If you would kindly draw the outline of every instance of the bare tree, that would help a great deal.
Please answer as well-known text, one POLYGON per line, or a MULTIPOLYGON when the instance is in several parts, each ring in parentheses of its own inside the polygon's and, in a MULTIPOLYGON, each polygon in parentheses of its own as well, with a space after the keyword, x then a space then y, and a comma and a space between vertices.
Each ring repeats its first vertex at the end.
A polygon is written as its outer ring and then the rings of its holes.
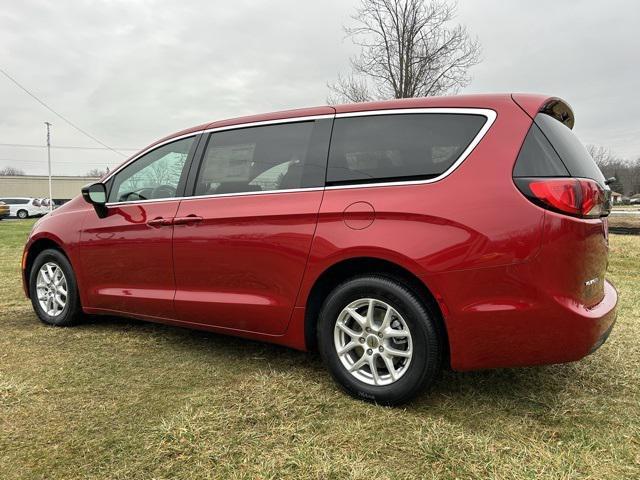
POLYGON ((346 33, 361 50, 361 54, 350 59, 353 73, 347 76, 339 76, 337 82, 328 85, 331 91, 329 102, 344 101, 350 102, 377 99, 431 96, 454 93, 469 83, 468 69, 480 62, 481 47, 478 40, 471 38, 464 25, 449 25, 456 15, 456 4, 441 0, 361 0, 361 4, 353 18, 357 26, 345 28, 346 33))
POLYGON ((8 167, 1 168, 0 171, 0 176, 22 176, 26 175, 24 171, 21 169, 15 167, 7 166, 8 167))
POLYGON ((600 168, 605 167, 620 160, 610 149, 602 146, 590 144, 586 145, 586 149, 600 168))
POLYGON ((90 177, 99 177, 97 178, 104 176, 108 171, 108 167, 105 171, 99 168, 93 168, 86 173, 85 176, 90 177))

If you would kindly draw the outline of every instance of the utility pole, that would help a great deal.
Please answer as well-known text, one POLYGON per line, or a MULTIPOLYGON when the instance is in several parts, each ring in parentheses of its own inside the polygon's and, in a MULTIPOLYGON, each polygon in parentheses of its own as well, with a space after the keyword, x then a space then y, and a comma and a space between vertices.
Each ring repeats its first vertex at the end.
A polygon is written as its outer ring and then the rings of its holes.
POLYGON ((49 198, 49 211, 51 212, 53 208, 52 191, 51 163, 51 159, 50 148, 51 145, 50 140, 50 127, 53 125, 49 122, 44 122, 46 126, 47 132, 46 140, 47 146, 48 170, 48 176, 49 198))

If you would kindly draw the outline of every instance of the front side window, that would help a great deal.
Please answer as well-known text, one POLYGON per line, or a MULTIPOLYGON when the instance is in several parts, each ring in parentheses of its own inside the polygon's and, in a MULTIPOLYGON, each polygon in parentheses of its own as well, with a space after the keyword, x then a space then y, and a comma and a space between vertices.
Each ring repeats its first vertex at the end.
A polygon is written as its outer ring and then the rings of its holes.
POLYGON ((420 114, 407 114, 376 115, 340 118, 336 119, 333 130, 326 183, 336 185, 358 183, 372 183, 383 181, 426 179, 440 176, 452 166, 478 134, 488 119, 483 115, 438 113, 420 114))
POLYGON ((209 140, 196 183, 195 195, 210 195, 282 190, 321 186, 324 180, 324 174, 330 122, 307 121, 309 122, 290 123, 243 128, 213 133, 209 140))
POLYGON ((114 176, 108 199, 109 202, 122 202, 171 198, 176 196, 189 152, 193 144, 195 137, 190 137, 161 146, 137 159, 114 176))

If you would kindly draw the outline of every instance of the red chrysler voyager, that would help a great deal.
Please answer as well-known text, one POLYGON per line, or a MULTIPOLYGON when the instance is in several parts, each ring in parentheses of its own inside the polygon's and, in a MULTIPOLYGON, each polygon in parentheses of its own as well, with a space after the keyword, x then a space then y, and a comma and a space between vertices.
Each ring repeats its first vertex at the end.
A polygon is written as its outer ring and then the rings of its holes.
POLYGON ((178 132, 151 145, 35 225, 25 247, 22 264, 25 289, 39 318, 49 325, 67 326, 76 323, 84 313, 119 315, 267 341, 303 350, 317 348, 335 380, 354 396, 384 404, 402 403, 433 382, 443 363, 458 371, 576 361, 594 351, 607 339, 615 320, 617 292, 607 280, 609 189, 596 164, 572 132, 574 113, 563 100, 544 96, 507 94, 425 98, 303 109, 215 122, 178 132))

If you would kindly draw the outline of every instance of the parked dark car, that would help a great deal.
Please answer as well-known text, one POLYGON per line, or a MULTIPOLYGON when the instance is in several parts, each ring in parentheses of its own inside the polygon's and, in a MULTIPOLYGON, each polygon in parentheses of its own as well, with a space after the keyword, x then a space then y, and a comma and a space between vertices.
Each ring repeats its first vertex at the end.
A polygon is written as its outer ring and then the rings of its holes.
POLYGON ((507 94, 427 98, 313 108, 214 122, 179 132, 155 143, 37 223, 26 244, 22 264, 26 291, 40 320, 52 325, 74 325, 84 313, 119 315, 267 341, 303 350, 318 348, 331 374, 348 392, 360 398, 386 404, 402 403, 433 382, 443 363, 458 371, 576 361, 598 348, 606 340, 615 320, 617 293, 607 280, 609 190, 596 164, 572 132, 574 114, 563 100, 543 96, 507 94))

